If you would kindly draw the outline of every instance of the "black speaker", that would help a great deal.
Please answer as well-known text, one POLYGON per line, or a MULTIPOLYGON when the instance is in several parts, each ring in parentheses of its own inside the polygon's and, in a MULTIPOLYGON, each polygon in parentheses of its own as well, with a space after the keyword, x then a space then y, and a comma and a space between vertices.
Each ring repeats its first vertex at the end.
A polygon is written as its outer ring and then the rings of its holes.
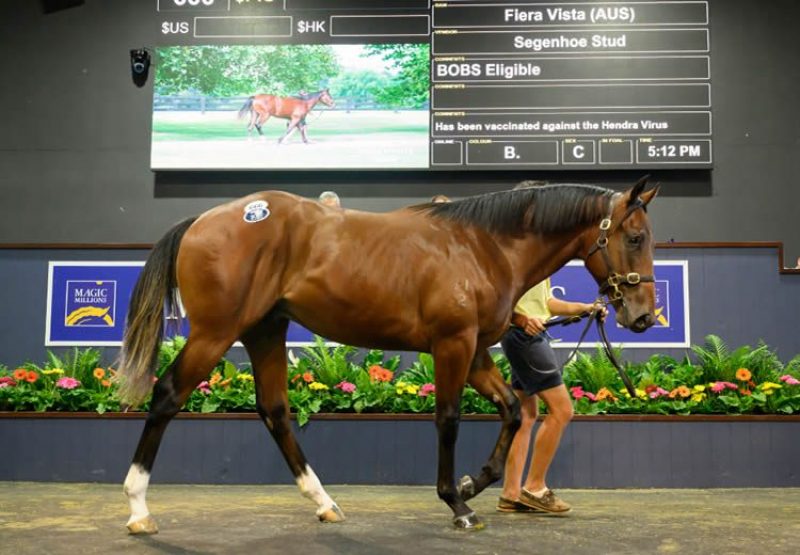
POLYGON ((42 9, 45 14, 53 13, 59 11, 83 5, 86 0, 40 0, 42 9))

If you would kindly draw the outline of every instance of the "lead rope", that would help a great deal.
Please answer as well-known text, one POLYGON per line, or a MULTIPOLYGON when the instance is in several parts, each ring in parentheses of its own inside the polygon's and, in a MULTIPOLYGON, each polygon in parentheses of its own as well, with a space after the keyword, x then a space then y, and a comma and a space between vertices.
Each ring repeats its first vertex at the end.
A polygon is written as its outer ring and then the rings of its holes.
MULTIPOLYGON (((604 321, 599 310, 593 309, 594 310, 582 313, 580 315, 551 320, 543 325, 547 328, 559 325, 564 326, 579 322, 582 318, 587 318, 587 321, 575 347, 567 359, 568 362, 575 357, 590 328, 593 321, 595 322, 598 330, 598 334, 601 340, 606 356, 617 371, 631 397, 635 399, 636 395, 635 387, 632 382, 613 353, 613 349, 608 339, 604 321)), ((598 302, 603 302, 599 298, 598 302)), ((604 302, 604 305, 609 304, 604 302)))

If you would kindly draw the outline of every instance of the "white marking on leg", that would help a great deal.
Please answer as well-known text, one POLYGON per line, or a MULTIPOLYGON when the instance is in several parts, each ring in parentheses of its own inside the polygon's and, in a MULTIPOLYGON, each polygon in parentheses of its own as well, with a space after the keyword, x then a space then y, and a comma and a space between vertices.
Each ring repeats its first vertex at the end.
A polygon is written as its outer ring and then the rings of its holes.
POLYGON ((317 504, 317 508, 316 515, 318 516, 337 505, 329 496, 324 489, 320 481, 311 467, 307 464, 304 471, 300 476, 296 478, 296 482, 303 496, 307 497, 317 504))
POLYGON ((149 482, 150 474, 139 464, 132 464, 125 480, 123 490, 129 501, 131 511, 131 515, 127 525, 136 522, 148 516, 149 512, 145 500, 146 493, 149 482))

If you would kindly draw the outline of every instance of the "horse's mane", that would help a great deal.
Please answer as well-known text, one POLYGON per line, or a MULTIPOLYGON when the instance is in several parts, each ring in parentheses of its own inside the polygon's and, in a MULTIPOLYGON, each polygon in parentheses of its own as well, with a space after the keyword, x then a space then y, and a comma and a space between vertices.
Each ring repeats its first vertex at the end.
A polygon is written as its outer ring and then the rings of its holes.
POLYGON ((295 94, 294 97, 301 100, 311 100, 319 98, 323 93, 325 89, 315 92, 311 93, 295 94))
POLYGON ((514 190, 490 193, 454 201, 450 203, 427 203, 412 208, 438 218, 445 218, 456 222, 478 226, 492 232, 515 235, 530 231, 543 234, 556 234, 597 222, 608 214, 611 198, 616 191, 595 186, 578 184, 561 184, 536 186, 514 190))

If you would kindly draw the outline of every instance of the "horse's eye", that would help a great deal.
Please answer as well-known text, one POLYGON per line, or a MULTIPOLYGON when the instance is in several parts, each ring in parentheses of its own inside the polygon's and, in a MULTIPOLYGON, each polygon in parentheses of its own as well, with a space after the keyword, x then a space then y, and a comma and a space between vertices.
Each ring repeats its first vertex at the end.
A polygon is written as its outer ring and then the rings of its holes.
POLYGON ((628 238, 628 244, 632 246, 636 247, 641 245, 643 241, 643 236, 641 235, 636 235, 628 238))

